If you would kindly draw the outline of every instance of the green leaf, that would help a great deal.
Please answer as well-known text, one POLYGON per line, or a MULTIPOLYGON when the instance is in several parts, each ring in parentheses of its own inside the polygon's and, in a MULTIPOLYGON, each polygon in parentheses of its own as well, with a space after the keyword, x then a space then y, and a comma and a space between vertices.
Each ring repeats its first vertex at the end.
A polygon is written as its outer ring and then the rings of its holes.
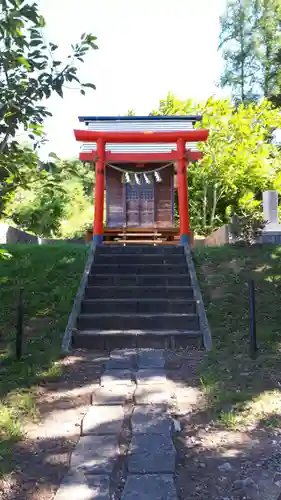
POLYGON ((50 154, 49 152, 49 157, 59 161, 60 160, 58 156, 57 157, 56 153, 52 152, 50 154))
POLYGON ((62 86, 56 86, 55 90, 60 97, 63 98, 63 91, 61 87, 62 86))
POLYGON ((39 23, 40 27, 44 27, 46 26, 46 22, 43 16, 41 14, 39 17, 39 23))
POLYGON ((29 71, 31 70, 31 66, 29 62, 24 56, 21 56, 17 58, 17 62, 21 64, 29 71))
POLYGON ((30 46, 31 47, 33 47, 41 45, 43 43, 42 40, 43 39, 33 39, 32 41, 31 39, 30 46))
POLYGON ((9 252, 2 248, 0 248, 0 260, 1 258, 7 260, 12 258, 12 256, 9 252))
POLYGON ((89 88, 90 88, 94 90, 96 90, 96 86, 94 84, 90 83, 85 83, 81 85, 84 87, 89 88))

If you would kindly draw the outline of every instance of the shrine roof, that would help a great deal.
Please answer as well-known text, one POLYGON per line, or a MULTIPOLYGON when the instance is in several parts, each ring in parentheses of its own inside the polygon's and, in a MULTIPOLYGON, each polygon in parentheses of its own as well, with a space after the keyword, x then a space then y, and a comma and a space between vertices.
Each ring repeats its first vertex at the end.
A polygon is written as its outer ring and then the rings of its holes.
POLYGON ((134 122, 141 121, 189 121, 194 122, 202 120, 202 116, 198 115, 182 115, 184 116, 176 115, 151 115, 147 116, 79 116, 78 118, 80 122, 99 121, 115 122, 120 121, 136 121, 134 122))

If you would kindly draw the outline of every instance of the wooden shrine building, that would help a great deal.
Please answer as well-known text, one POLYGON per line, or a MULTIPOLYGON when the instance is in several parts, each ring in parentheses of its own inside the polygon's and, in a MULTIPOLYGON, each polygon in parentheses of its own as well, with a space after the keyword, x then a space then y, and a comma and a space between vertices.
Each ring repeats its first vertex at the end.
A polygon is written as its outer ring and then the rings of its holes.
POLYGON ((184 244, 189 241, 190 229, 188 210, 187 164, 202 158, 196 146, 197 142, 207 140, 208 130, 194 129, 194 123, 201 120, 201 116, 151 116, 99 117, 85 116, 78 119, 84 124, 84 130, 74 130, 76 140, 82 143, 80 157, 81 161, 95 162, 96 181, 94 197, 95 211, 93 237, 98 243, 102 242, 106 234, 121 235, 125 231, 152 234, 151 230, 169 234, 180 233, 180 242, 184 244), (174 210, 174 193, 175 187, 178 192, 180 226, 178 231, 175 227, 174 210))

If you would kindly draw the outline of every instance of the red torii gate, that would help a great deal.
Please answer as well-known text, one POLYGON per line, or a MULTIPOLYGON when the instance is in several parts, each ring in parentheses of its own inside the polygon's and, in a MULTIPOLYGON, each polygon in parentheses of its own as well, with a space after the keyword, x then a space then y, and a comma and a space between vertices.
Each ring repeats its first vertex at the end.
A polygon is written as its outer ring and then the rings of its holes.
POLYGON ((191 142, 199 142, 206 141, 208 137, 208 130, 197 130, 163 132, 119 132, 80 130, 74 130, 75 137, 77 141, 85 143, 97 143, 97 149, 91 154, 86 154, 87 157, 80 159, 96 160, 95 210, 94 227, 94 239, 97 243, 101 243, 103 239, 104 194, 105 184, 105 166, 107 161, 118 162, 128 162, 139 163, 159 161, 167 160, 176 161, 178 165, 177 170, 177 178, 179 209, 180 223, 180 243, 185 244, 189 241, 190 229, 188 207, 187 160, 190 161, 201 158, 202 154, 197 152, 186 151, 186 143, 191 142), (145 153, 141 154, 121 153, 112 153, 105 150, 106 143, 177 143, 177 150, 169 153, 145 153))

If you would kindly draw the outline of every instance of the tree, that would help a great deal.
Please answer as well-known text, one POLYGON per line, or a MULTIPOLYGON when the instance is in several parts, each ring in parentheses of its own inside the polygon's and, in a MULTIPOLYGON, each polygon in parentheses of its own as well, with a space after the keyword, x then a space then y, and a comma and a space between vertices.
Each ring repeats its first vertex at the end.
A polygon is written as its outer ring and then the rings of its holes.
POLYGON ((254 10, 255 20, 255 30, 256 56, 260 66, 260 85, 263 96, 268 97, 273 96, 279 93, 281 84, 281 65, 276 61, 281 48, 281 33, 280 29, 281 23, 281 0, 255 0, 255 6, 254 10))
POLYGON ((229 86, 232 90, 235 103, 244 103, 256 101, 260 97, 272 98, 272 102, 277 103, 281 85, 281 0, 228 0, 226 10, 221 19, 221 28, 219 48, 223 50, 222 54, 226 65, 221 76, 221 87, 229 86))
MULTIPOLYGON (((261 192, 266 189, 278 189, 281 193, 281 153, 277 145, 271 141, 273 130, 281 127, 281 117, 279 111, 273 108, 271 104, 265 100, 260 103, 236 106, 227 100, 216 100, 211 98, 205 103, 194 106, 192 111, 203 114, 203 121, 195 126, 209 129, 209 137, 207 142, 198 145, 204 154, 202 160, 188 166, 189 205, 192 230, 206 234, 225 223, 229 222, 230 218, 233 214, 242 215, 255 213, 261 210, 261 192)), ((165 103, 161 100, 159 108, 165 109, 165 103)), ((171 98, 168 95, 167 108, 171 98)), ((186 106, 183 101, 181 107, 186 106)))
POLYGON ((195 105, 191 99, 185 100, 187 101, 182 101, 176 98, 175 94, 168 92, 167 98, 160 100, 159 106, 158 110, 153 110, 149 115, 186 115, 191 114, 194 110, 195 105))
POLYGON ((133 109, 129 109, 125 115, 126 116, 135 116, 135 111, 133 109))
POLYGON ((56 54, 58 47, 55 43, 46 41, 44 37, 45 20, 39 12, 37 3, 31 3, 26 0, 0 0, 0 151, 0 216, 3 212, 5 204, 19 186, 26 188, 39 179, 44 180, 47 188, 51 189, 55 182, 55 165, 52 175, 38 163, 37 147, 44 138, 43 126, 45 118, 51 115, 45 103, 55 91, 62 98, 65 83, 72 85, 73 81, 84 96, 86 88, 95 89, 94 84, 80 82, 77 65, 83 61, 88 51, 97 49, 96 37, 91 34, 83 33, 79 42, 71 46, 71 52, 65 61, 60 61, 56 54), (32 142, 32 147, 22 147, 16 134, 22 130, 27 133, 32 142))
POLYGON ((63 160, 55 162, 57 182, 52 188, 52 192, 45 188, 45 180, 39 180, 27 190, 20 188, 17 189, 13 198, 12 203, 7 203, 6 212, 7 219, 12 221, 16 226, 40 236, 47 237, 61 237, 65 238, 72 237, 79 233, 81 234, 85 225, 92 221, 93 213, 93 206, 92 195, 94 180, 94 171, 77 159, 71 160, 63 160))
POLYGON ((225 64, 223 72, 221 76, 221 87, 229 86, 232 90, 234 99, 236 103, 245 103, 256 99, 259 91, 255 83, 256 73, 258 69, 255 52, 256 48, 255 40, 253 34, 254 19, 252 6, 253 0, 228 0, 225 12, 220 19, 221 30, 219 40, 219 49, 222 49, 222 54, 225 64))

